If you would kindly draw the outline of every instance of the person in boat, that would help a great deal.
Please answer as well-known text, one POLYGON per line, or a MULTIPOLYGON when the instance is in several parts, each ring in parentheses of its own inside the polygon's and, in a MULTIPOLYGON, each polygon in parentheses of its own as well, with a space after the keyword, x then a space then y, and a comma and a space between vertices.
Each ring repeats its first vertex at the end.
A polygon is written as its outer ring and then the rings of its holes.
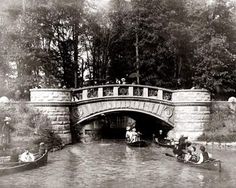
POLYGON ((44 155, 46 151, 46 148, 44 142, 41 142, 39 145, 39 154, 38 152, 39 156, 40 156, 44 155))
POLYGON ((26 151, 19 156, 19 160, 22 162, 33 162, 35 160, 35 156, 27 150, 24 150, 26 151))
POLYGON ((132 129, 131 136, 131 143, 135 142, 140 141, 140 134, 142 133, 136 132, 136 128, 135 127, 132 129))
POLYGON ((184 161, 186 162, 190 161, 189 162, 197 163, 199 160, 199 156, 196 152, 196 147, 195 146, 191 146, 188 150, 188 152, 185 156, 184 161))
POLYGON ((161 143, 166 143, 166 138, 167 140, 166 136, 163 135, 163 132, 160 128, 159 132, 158 137, 155 138, 155 141, 161 143))
POLYGON ((126 128, 126 137, 125 135, 126 139, 127 142, 131 142, 132 132, 131 133, 131 129, 128 125, 126 128))
POLYGON ((180 135, 182 136, 179 138, 179 145, 184 146, 182 145, 186 145, 185 144, 188 139, 188 137, 183 136, 185 135, 180 135))
POLYGON ((166 133, 168 132, 161 130, 163 129, 160 129, 157 134, 153 134, 153 138, 155 139, 153 139, 155 142, 163 144, 168 145, 174 146, 176 142, 175 141, 173 137, 174 136, 169 133, 171 132, 166 133))
POLYGON ((177 146, 176 144, 173 150, 173 153, 179 158, 184 159, 186 154, 188 154, 187 149, 191 144, 192 143, 188 141, 188 137, 184 137, 184 135, 181 135, 180 139, 179 137, 179 142, 177 146))
POLYGON ((201 154, 200 152, 199 159, 196 164, 199 164, 209 161, 210 158, 212 157, 210 153, 207 152, 205 147, 202 145, 200 147, 201 154))
POLYGON ((17 148, 15 149, 13 149, 11 153, 10 160, 10 162, 18 162, 19 160, 19 152, 20 154, 19 150, 21 149, 17 148))

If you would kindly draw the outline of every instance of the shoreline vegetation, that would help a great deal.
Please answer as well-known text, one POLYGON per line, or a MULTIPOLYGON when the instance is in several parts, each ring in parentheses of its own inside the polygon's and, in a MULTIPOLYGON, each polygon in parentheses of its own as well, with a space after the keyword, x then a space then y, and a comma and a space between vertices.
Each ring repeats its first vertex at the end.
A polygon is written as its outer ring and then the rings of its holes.
POLYGON ((37 153, 39 149, 39 143, 44 142, 48 149, 53 151, 59 149, 63 147, 61 138, 53 131, 51 123, 49 119, 39 111, 34 109, 23 102, 17 105, 13 104, 4 105, 6 104, 0 104, 0 127, 2 131, 3 127, 4 126, 11 129, 7 130, 8 134, 0 134, 0 162, 5 160, 9 160, 8 156, 12 156, 16 155, 23 153, 26 149, 33 153, 37 153), (9 121, 7 125, 5 121, 4 122, 5 117, 8 117, 9 121))
POLYGON ((208 124, 206 125, 205 125, 203 134, 199 137, 197 141, 209 143, 218 143, 213 145, 221 145, 222 143, 226 143, 223 145, 235 145, 236 141, 236 104, 234 103, 230 103, 226 101, 222 101, 220 102, 212 102, 211 109, 211 118, 208 124))
POLYGON ((201 145, 208 146, 218 149, 232 149, 230 148, 236 149, 236 142, 215 142, 199 141, 194 141, 193 144, 197 145, 201 145))

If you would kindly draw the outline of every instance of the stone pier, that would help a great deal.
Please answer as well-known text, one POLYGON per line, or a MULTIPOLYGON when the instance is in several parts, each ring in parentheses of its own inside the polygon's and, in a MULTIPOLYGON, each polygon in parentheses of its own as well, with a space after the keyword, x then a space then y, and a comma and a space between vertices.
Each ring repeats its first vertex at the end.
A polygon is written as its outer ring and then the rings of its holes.
POLYGON ((210 94, 207 90, 201 89, 197 89, 193 90, 175 90, 172 96, 172 100, 175 107, 174 114, 174 126, 173 133, 175 138, 179 138, 181 135, 185 135, 189 137, 190 140, 195 140, 202 134, 204 130, 204 126, 209 123, 210 117, 210 111, 211 99, 210 94))
POLYGON ((31 94, 30 98, 31 102, 31 105, 38 109, 44 114, 51 120, 52 127, 55 133, 59 135, 62 139, 64 145, 71 143, 70 119, 71 94, 71 90, 61 89, 32 89, 30 90, 31 94))

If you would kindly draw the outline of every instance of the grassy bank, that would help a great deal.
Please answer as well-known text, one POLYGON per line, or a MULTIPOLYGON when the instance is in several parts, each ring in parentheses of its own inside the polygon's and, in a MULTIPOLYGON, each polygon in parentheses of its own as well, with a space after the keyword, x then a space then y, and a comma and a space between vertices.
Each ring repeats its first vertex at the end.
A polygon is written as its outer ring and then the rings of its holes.
POLYGON ((53 132, 50 120, 45 116, 38 111, 27 105, 23 103, 14 103, 6 104, 0 103, 0 156, 11 155, 12 152, 17 150, 17 152, 22 153, 26 149, 32 152, 38 152, 39 142, 45 142, 49 150, 56 147, 61 147, 62 142, 60 138, 53 132), (11 121, 10 119, 8 126, 10 127, 10 142, 6 144, 2 141, 3 131, 3 125, 7 126, 4 121, 5 117, 10 117, 11 121))
POLYGON ((218 143, 227 142, 236 142, 236 112, 232 109, 227 101, 223 102, 213 102, 211 108, 211 120, 209 124, 205 126, 204 131, 204 132, 198 139, 199 141, 214 142, 220 142, 218 143))

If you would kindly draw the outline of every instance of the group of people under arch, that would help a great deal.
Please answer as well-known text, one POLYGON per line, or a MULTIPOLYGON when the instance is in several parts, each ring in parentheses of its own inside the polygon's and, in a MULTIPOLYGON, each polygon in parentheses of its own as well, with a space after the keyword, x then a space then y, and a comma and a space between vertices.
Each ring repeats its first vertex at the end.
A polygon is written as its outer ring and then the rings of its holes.
POLYGON ((126 129, 126 141, 129 143, 133 143, 139 141, 140 141, 140 137, 141 133, 136 131, 136 128, 134 127, 127 126, 126 129))

